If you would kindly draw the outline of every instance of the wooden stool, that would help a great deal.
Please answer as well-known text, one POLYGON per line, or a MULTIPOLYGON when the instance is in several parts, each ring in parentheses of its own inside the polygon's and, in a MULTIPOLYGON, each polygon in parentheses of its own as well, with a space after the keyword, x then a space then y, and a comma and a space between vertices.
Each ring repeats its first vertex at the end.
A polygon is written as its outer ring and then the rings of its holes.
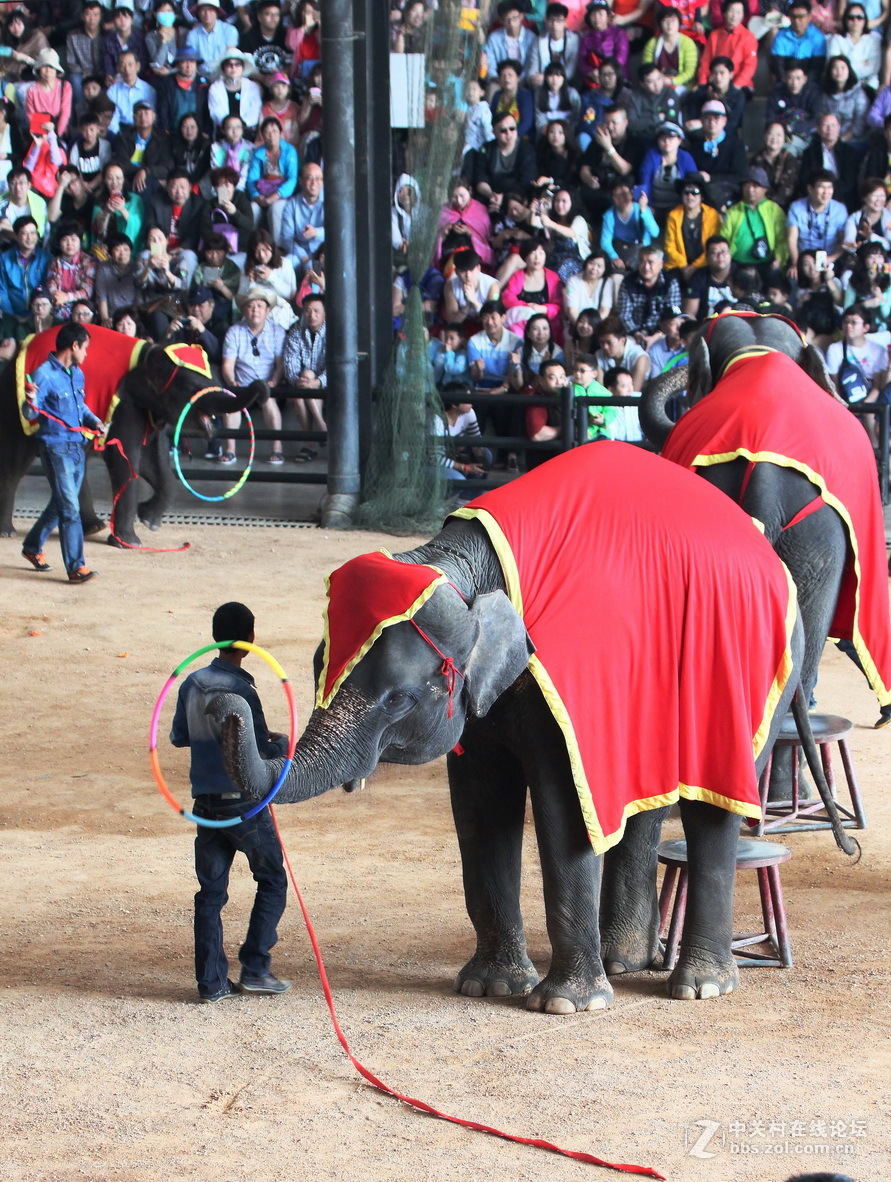
MULTIPOLYGON (((765 931, 759 933, 733 934, 731 947, 738 965, 742 967, 791 967, 793 963, 778 865, 790 859, 792 851, 780 844, 741 836, 738 841, 736 870, 757 870, 765 931), (751 946, 767 943, 770 953, 747 951, 751 946)), ((663 967, 670 971, 677 962, 687 898, 687 844, 684 839, 661 841, 658 850, 658 861, 667 867, 659 896, 660 932, 664 955, 663 967), (673 909, 671 905, 675 884, 677 888, 673 909)))
MULTIPOLYGON (((784 718, 774 750, 782 746, 791 750, 792 773, 791 796, 789 800, 767 801, 773 757, 769 757, 759 784, 763 817, 754 833, 786 833, 832 828, 821 799, 801 801, 799 794, 799 766, 798 753, 801 743, 792 715, 784 718)), ((834 742, 838 744, 850 799, 850 808, 836 802, 844 827, 865 829, 868 825, 847 739, 854 724, 839 716, 812 713, 809 717, 828 785, 833 796, 837 800, 836 785, 831 761, 830 744, 834 742)))

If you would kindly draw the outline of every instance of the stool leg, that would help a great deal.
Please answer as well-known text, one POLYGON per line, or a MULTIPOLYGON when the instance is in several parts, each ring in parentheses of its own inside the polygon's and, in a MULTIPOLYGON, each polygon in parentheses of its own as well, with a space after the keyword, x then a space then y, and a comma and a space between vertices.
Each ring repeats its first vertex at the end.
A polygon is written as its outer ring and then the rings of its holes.
POLYGON ((858 783, 856 777, 848 743, 846 739, 840 739, 838 743, 853 810, 857 821, 857 828, 862 829, 867 828, 867 821, 858 783))
POLYGON ((769 892, 772 904, 771 908, 777 947, 783 967, 791 967, 793 963, 780 877, 779 866, 774 865, 765 868, 769 883, 769 892))
POLYGON ((670 909, 673 890, 679 871, 678 866, 666 865, 665 873, 660 891, 658 903, 659 911, 659 933, 660 939, 665 932, 670 909))
POLYGON ((800 747, 794 746, 791 750, 792 754, 791 763, 792 790, 791 795, 791 805, 787 820, 792 820, 798 816, 800 803, 799 798, 800 781, 799 772, 800 747))
POLYGON ((663 966, 667 970, 672 970, 677 962, 686 906, 688 875, 686 867, 681 867, 678 872, 677 889, 668 932, 666 939, 663 966))

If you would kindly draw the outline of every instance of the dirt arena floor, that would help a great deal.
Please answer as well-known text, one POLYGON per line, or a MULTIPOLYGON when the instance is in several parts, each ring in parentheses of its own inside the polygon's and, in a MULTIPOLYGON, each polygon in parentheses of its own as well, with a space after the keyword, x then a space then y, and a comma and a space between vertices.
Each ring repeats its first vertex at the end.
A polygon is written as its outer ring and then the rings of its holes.
MULTIPOLYGON (((19 540, 0 540, 0 610, 5 710, 0 756, 3 955, 0 959, 0 1178, 5 1182, 294 1182, 308 1178, 366 1182, 567 1182, 618 1174, 445 1124, 381 1095, 358 1077, 334 1037, 296 900, 289 903, 272 967, 296 986, 285 996, 196 1005, 191 946, 192 830, 161 798, 149 773, 147 733, 153 703, 171 668, 208 640, 211 611, 225 599, 244 599, 257 613, 257 640, 279 658, 294 682, 303 719, 311 701, 311 654, 319 638, 324 574, 350 556, 395 540, 301 529, 166 526, 155 544, 194 543, 187 554, 135 554, 88 542, 87 555, 100 577, 82 588, 65 584, 56 539, 48 545, 54 572, 40 576, 23 566, 19 540)), ((794 969, 744 969, 741 991, 720 1001, 669 1002, 660 972, 616 980, 616 1002, 609 1011, 560 1018, 527 1013, 519 1001, 469 1000, 452 993, 451 978, 472 950, 442 764, 381 770, 361 794, 339 793, 277 811, 284 842, 318 933, 343 1028, 358 1059, 393 1087, 450 1113, 614 1161, 650 1166, 676 1182, 780 1182, 804 1170, 835 1168, 860 1182, 886 1182, 891 1174, 889 1014, 890 728, 875 733, 876 703, 852 664, 832 649, 820 674, 819 705, 855 721, 852 746, 869 816, 860 865, 850 866, 826 833, 797 834, 782 872, 795 959, 794 969)), ((530 952, 543 972, 548 959, 533 834, 529 827, 525 893, 530 952)), ((233 960, 245 928, 253 884, 241 861, 233 880, 225 927, 233 960)), ((284 698, 270 671, 251 660, 273 728, 286 729, 284 698)), ((759 913, 753 875, 738 887, 737 930, 752 930, 759 913)), ((184 755, 161 743, 162 763, 177 796, 187 798, 184 755)))

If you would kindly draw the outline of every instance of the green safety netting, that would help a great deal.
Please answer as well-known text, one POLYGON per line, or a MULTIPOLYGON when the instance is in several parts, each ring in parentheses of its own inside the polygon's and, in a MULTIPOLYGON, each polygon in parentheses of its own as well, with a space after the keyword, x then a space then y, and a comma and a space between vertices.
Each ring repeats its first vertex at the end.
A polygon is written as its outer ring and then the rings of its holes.
POLYGON ((428 326, 419 283, 431 263, 439 229, 440 214, 461 161, 466 113, 465 89, 467 81, 477 77, 483 35, 489 24, 489 0, 473 7, 456 0, 438 0, 438 6, 430 11, 425 29, 423 126, 408 131, 404 170, 414 194, 407 251, 396 259, 396 271, 407 268, 409 286, 399 334, 374 400, 372 445, 365 477, 364 496, 357 520, 361 527, 397 534, 423 533, 438 528, 446 511, 446 470, 436 460, 437 435, 442 446, 442 427, 436 428, 437 417, 442 423, 443 409, 428 360, 428 326))

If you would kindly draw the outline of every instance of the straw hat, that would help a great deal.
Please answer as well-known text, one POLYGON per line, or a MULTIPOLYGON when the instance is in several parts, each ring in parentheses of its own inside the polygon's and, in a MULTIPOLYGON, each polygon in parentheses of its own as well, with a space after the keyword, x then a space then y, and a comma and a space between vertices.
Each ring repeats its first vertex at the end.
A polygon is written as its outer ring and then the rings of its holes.
POLYGON ((46 66, 52 67, 56 71, 58 75, 63 76, 65 72, 61 63, 58 52, 54 49, 49 47, 40 50, 34 60, 33 69, 36 76, 40 68, 46 66))

